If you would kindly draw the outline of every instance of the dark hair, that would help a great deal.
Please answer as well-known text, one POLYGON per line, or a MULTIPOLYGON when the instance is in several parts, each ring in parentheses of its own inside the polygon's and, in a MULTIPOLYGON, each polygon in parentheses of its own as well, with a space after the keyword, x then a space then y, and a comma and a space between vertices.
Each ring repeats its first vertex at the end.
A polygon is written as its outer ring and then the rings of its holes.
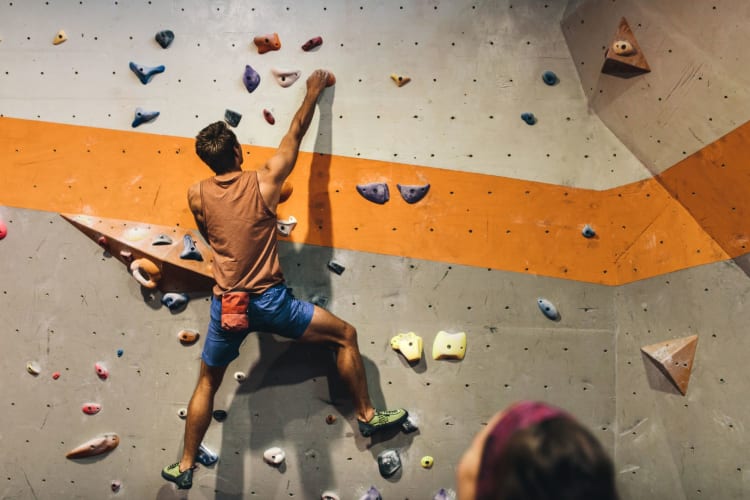
POLYGON ((209 125, 202 129, 196 137, 195 149, 198 156, 217 174, 221 174, 232 170, 235 166, 235 146, 239 144, 236 136, 233 131, 229 129, 226 123, 222 121, 218 121, 209 125))
POLYGON ((613 466, 611 461, 596 438, 586 429, 572 419, 563 416, 549 419, 515 432, 508 441, 503 454, 495 466, 493 491, 477 491, 477 500, 617 500, 613 466))

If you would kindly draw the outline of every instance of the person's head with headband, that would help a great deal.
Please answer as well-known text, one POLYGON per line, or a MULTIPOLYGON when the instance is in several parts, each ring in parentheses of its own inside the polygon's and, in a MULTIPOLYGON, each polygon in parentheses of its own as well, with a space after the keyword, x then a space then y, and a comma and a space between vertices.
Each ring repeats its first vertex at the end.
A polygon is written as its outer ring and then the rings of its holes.
POLYGON ((498 413, 476 437, 462 458, 457 471, 458 500, 617 500, 613 464, 596 438, 570 415, 559 409, 540 402, 519 402, 498 413))

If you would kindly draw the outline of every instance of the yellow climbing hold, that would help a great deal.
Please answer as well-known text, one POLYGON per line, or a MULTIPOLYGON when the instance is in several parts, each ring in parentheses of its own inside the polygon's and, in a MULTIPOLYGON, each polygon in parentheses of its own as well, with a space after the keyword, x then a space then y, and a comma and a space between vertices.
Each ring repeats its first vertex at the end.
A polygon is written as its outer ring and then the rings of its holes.
POLYGON ((411 78, 409 77, 404 76, 395 74, 391 74, 391 76, 392 80, 396 83, 398 87, 401 87, 411 81, 411 78))
POLYGON ((421 358, 423 347, 423 339, 413 332, 409 332, 407 333, 401 333, 395 336, 390 340, 390 344, 393 349, 401 352, 409 362, 418 362, 421 358))
POLYGON ((433 346, 433 359, 452 359, 463 360, 466 349, 466 336, 465 332, 453 333, 449 333, 441 330, 436 337, 433 346))
POLYGON ((53 45, 58 45, 64 42, 68 39, 66 34, 64 30, 63 31, 62 29, 58 31, 53 40, 53 45))
POLYGON ((432 467, 434 463, 434 461, 433 457, 429 456, 423 456, 421 460, 421 465, 422 467, 427 469, 432 467))

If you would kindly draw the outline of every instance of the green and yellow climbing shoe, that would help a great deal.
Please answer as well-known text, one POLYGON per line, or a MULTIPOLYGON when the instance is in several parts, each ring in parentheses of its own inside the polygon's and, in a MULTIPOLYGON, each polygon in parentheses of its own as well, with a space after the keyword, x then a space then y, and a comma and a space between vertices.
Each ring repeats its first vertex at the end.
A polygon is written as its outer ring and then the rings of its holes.
POLYGON ((374 416, 367 422, 358 421, 359 430, 362 436, 367 437, 380 430, 393 426, 399 425, 405 421, 408 416, 408 412, 403 409, 398 409, 396 410, 375 410, 374 416))
POLYGON ((175 483, 179 489, 190 489, 192 486, 193 467, 183 472, 180 472, 179 467, 179 462, 166 466, 162 471, 162 477, 167 480, 175 483))

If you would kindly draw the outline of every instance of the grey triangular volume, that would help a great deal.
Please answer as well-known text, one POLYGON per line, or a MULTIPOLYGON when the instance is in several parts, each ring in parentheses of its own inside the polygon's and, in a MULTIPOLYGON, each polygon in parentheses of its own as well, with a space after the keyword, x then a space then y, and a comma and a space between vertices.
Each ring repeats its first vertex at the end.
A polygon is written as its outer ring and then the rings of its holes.
POLYGON ((358 185, 356 186, 357 190, 365 199, 378 204, 385 204, 389 199, 389 190, 386 183, 368 183, 370 184, 358 185))
POLYGON ((431 184, 419 185, 408 185, 396 184, 400 192, 402 197, 406 202, 411 204, 416 203, 422 199, 423 199, 429 190, 431 184))

